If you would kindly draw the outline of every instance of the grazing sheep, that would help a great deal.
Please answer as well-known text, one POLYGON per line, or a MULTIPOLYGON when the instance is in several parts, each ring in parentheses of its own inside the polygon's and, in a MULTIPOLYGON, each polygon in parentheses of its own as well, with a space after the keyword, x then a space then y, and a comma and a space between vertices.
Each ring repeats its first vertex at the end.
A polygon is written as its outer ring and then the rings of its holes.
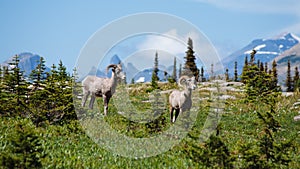
POLYGON ((88 76, 82 81, 83 91, 82 106, 84 107, 89 94, 91 94, 91 99, 89 104, 89 108, 93 110, 93 105, 96 97, 101 97, 103 98, 104 106, 104 115, 108 114, 107 113, 109 100, 115 92, 115 91, 117 84, 118 78, 123 79, 126 77, 122 71, 122 67, 121 64, 115 65, 117 64, 112 64, 108 66, 107 67, 107 72, 111 67, 112 69, 112 74, 111 78, 101 78, 94 76, 88 76))
POLYGON ((170 94, 169 99, 170 108, 171 122, 175 122, 180 112, 181 113, 187 111, 189 111, 192 105, 191 95, 193 90, 197 87, 195 77, 188 78, 190 77, 187 76, 182 76, 178 81, 178 83, 179 85, 184 87, 184 89, 183 91, 175 90, 170 94), (175 116, 173 113, 175 109, 175 116))

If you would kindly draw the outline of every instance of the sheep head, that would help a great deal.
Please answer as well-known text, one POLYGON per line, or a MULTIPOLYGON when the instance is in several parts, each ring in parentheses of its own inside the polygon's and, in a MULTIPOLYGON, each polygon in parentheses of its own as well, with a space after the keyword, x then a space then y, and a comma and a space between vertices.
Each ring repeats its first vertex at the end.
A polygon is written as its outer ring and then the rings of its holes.
POLYGON ((192 89, 192 90, 196 89, 197 85, 196 86, 196 81, 194 76, 190 78, 191 77, 185 76, 183 76, 179 78, 178 82, 179 86, 183 86, 188 89, 192 89))
POLYGON ((111 64, 107 66, 107 72, 111 67, 112 69, 112 71, 117 75, 115 76, 123 80, 124 78, 125 80, 125 75, 122 71, 122 67, 121 63, 117 64, 111 64))

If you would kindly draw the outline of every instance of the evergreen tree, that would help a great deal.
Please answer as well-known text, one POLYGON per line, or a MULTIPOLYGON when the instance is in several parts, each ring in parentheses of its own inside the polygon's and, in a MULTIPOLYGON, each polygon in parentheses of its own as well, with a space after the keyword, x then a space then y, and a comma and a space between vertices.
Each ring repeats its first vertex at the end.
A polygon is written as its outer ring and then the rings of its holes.
POLYGON ((249 63, 251 66, 255 64, 255 55, 257 51, 253 49, 250 56, 250 63, 249 63))
POLYGON ((32 81, 34 86, 34 90, 38 88, 43 84, 45 80, 47 75, 46 74, 45 69, 46 71, 45 61, 43 57, 42 56, 38 62, 37 60, 38 64, 37 67, 33 70, 32 71, 29 77, 32 81))
POLYGON ((268 64, 269 63, 265 62, 265 68, 264 66, 265 73, 268 73, 268 64))
POLYGON ((248 56, 246 55, 244 62, 244 67, 247 67, 248 65, 248 56))
POLYGON ((172 76, 173 81, 176 82, 177 80, 177 70, 176 63, 177 65, 176 61, 176 57, 174 57, 173 71, 172 76))
POLYGON ((211 73, 210 71, 211 75, 210 80, 214 80, 215 76, 214 78, 214 66, 215 65, 211 64, 211 73))
POLYGON ((54 65, 51 67, 53 68, 49 77, 48 85, 47 86, 47 90, 49 94, 49 101, 48 106, 52 108, 50 110, 47 114, 47 118, 50 122, 51 123, 61 123, 76 119, 76 115, 74 110, 73 101, 72 89, 70 86, 72 82, 72 79, 66 71, 66 68, 60 60, 57 70, 56 70, 54 65))
POLYGON ((247 78, 246 74, 248 70, 249 65, 248 64, 248 56, 246 55, 243 68, 242 72, 241 81, 244 83, 246 83, 247 78))
POLYGON ((5 90, 4 77, 4 67, 1 67, 0 65, 0 99, 1 97, 0 102, 0 114, 5 113, 6 109, 5 111, 5 105, 4 107, 5 103, 4 105, 5 101, 4 101, 5 99, 7 94, 5 90))
POLYGON ((41 90, 36 90, 30 98, 30 104, 32 115, 32 119, 35 125, 38 126, 42 125, 46 123, 54 124, 60 124, 76 119, 76 115, 74 110, 73 101, 73 95, 71 86, 76 80, 76 75, 69 76, 64 65, 60 62, 58 68, 53 64, 51 67, 51 71, 47 73, 47 77, 45 81, 45 87, 41 90))
POLYGON ((234 81, 237 82, 238 80, 238 74, 237 65, 237 61, 235 61, 234 68, 234 81))
POLYGON ((158 54, 156 51, 155 55, 154 66, 152 74, 151 84, 152 88, 157 89, 158 87, 157 81, 159 81, 158 72, 159 71, 158 66, 158 54))
POLYGON ((182 75, 182 65, 180 63, 179 68, 178 77, 180 78, 182 75))
POLYGON ((6 82, 6 88, 7 86, 9 90, 12 95, 12 100, 7 100, 11 102, 9 104, 13 105, 14 106, 14 110, 13 108, 12 111, 15 110, 17 114, 21 113, 25 113, 26 112, 21 112, 21 108, 25 106, 26 97, 27 93, 27 87, 28 85, 23 77, 23 72, 20 70, 19 65, 19 56, 17 55, 15 55, 12 60, 9 64, 12 69, 7 71, 11 71, 5 76, 7 77, 6 82))
POLYGON ((66 68, 63 64, 61 60, 60 61, 58 65, 58 80, 62 82, 68 81, 70 80, 69 77, 70 77, 67 72, 66 69, 66 68))
POLYGON ((226 68, 225 75, 225 80, 228 81, 229 81, 229 72, 228 68, 226 68))
POLYGON ((295 74, 293 79, 294 85, 294 91, 298 91, 297 90, 299 91, 300 86, 299 71, 297 65, 295 68, 295 74))
POLYGON ((201 70, 200 76, 201 80, 200 78, 201 82, 203 82, 205 81, 204 73, 204 69, 202 65, 201 70))
POLYGON ((3 70, 1 64, 0 66, 0 84, 2 85, 3 74, 3 70))
POLYGON ((255 49, 251 54, 251 61, 247 67, 247 69, 244 69, 243 75, 242 77, 246 86, 246 101, 251 102, 255 102, 259 101, 268 102, 270 98, 271 99, 278 95, 278 89, 277 85, 273 85, 274 83, 272 77, 268 74, 263 71, 260 71, 259 67, 255 64, 253 62, 255 59, 255 49))
POLYGON ((10 85, 11 75, 9 71, 7 66, 6 66, 4 67, 3 68, 1 82, 1 91, 0 108, 1 108, 0 111, 1 114, 7 114, 13 111, 11 110, 14 108, 12 104, 8 104, 10 100, 13 100, 13 94, 11 92, 10 85))
POLYGON ((77 69, 78 68, 74 67, 72 75, 72 81, 73 83, 77 82, 78 78, 79 78, 78 75, 77 69))
MULTIPOLYGON (((257 61, 257 67, 260 69, 261 67, 261 63, 259 59, 257 61)), ((261 71, 262 70, 260 70, 260 71, 261 71)))
POLYGON ((286 80, 287 92, 292 92, 293 91, 293 87, 291 75, 291 72, 290 67, 291 69, 290 64, 290 60, 288 60, 287 67, 287 75, 286 80))
POLYGON ((183 75, 194 76, 195 76, 196 81, 198 81, 199 75, 199 68, 198 70, 197 66, 195 62, 196 58, 194 55, 193 46, 193 42, 191 38, 190 39, 189 37, 187 45, 188 43, 188 45, 185 58, 185 64, 183 68, 183 75))
POLYGON ((260 69, 260 71, 264 72, 262 71, 264 71, 264 67, 263 63, 260 63, 260 67, 259 65, 260 69))
POLYGON ((272 77, 273 85, 276 86, 277 86, 278 80, 277 65, 276 61, 274 60, 273 59, 272 66, 272 77))

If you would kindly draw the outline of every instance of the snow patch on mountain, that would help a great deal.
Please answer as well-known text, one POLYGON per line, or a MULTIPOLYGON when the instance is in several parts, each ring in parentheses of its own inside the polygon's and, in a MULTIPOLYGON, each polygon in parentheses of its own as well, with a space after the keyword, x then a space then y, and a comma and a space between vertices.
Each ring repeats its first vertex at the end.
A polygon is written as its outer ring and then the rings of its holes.
POLYGON ((298 41, 299 43, 300 41, 300 37, 297 36, 291 33, 292 38, 298 41))
POLYGON ((139 77, 138 81, 137 79, 136 82, 137 83, 141 83, 145 82, 145 77, 139 77))
POLYGON ((288 50, 300 42, 300 38, 297 36, 291 33, 285 33, 272 38, 256 39, 249 43, 248 45, 241 49, 224 58, 222 62, 225 68, 228 68, 230 74, 233 74, 234 70, 234 64, 236 60, 238 64, 238 73, 240 74, 242 71, 244 61, 245 57, 250 55, 254 48, 255 51, 256 49, 256 54, 255 59, 256 61, 260 60, 260 62, 267 63, 271 61, 276 57, 281 54, 285 51, 288 50))

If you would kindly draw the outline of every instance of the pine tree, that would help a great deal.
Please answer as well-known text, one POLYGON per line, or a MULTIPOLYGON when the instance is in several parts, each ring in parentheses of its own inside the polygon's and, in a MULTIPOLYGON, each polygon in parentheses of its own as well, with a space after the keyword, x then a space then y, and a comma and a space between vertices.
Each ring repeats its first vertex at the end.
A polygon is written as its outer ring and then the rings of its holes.
POLYGON ((244 62, 244 67, 247 67, 248 65, 248 56, 246 55, 244 62))
POLYGON ((152 74, 152 78, 151 83, 152 88, 157 89, 158 87, 157 81, 159 81, 158 72, 159 71, 158 66, 158 54, 156 51, 155 55, 154 66, 152 74))
POLYGON ((270 98, 271 99, 276 98, 275 96, 279 95, 278 94, 278 89, 277 85, 273 85, 274 83, 272 77, 264 71, 260 71, 260 70, 257 64, 254 64, 255 56, 255 49, 251 54, 251 61, 247 67, 247 69, 244 69, 243 75, 242 77, 246 86, 246 101, 251 102, 259 102, 263 101, 264 102, 268 102, 270 98))
POLYGON ((194 55, 193 46, 193 42, 191 38, 190 39, 189 37, 187 45, 188 43, 188 45, 185 58, 185 64, 183 68, 183 75, 194 76, 195 76, 196 81, 198 81, 199 75, 199 68, 198 70, 197 66, 195 62, 196 58, 194 55))
POLYGON ((3 74, 3 70, 1 64, 0 66, 0 84, 2 85, 3 74))
POLYGON ((293 79, 294 85, 294 91, 295 91, 299 90, 300 86, 299 71, 297 65, 295 68, 295 74, 293 79))
POLYGON ((238 74, 237 65, 237 61, 235 61, 234 68, 234 81, 237 82, 238 80, 238 74))
POLYGON ((269 63, 265 62, 265 68, 264 66, 265 73, 268 73, 268 64, 269 63))
POLYGON ((273 85, 276 86, 277 86, 278 80, 277 65, 276 61, 274 60, 273 59, 272 66, 272 77, 273 85))
POLYGON ((12 95, 13 93, 13 98, 14 98, 16 102, 14 102, 9 103, 15 106, 14 110, 18 113, 21 113, 21 107, 24 107, 25 105, 26 98, 27 92, 27 87, 28 85, 25 80, 23 76, 23 72, 20 70, 19 65, 20 60, 18 55, 15 55, 12 60, 9 64, 12 69, 11 68, 11 73, 9 73, 8 78, 8 85, 11 92, 12 95))
POLYGON ((215 65, 211 64, 211 70, 210 75, 211 73, 210 80, 214 80, 215 76, 214 78, 214 66, 215 65))
POLYGON ((228 68, 226 68, 225 75, 225 80, 228 81, 229 81, 229 72, 228 68))
POLYGON ((201 80, 200 78, 201 82, 203 82, 205 81, 204 74, 204 69, 202 65, 201 70, 200 76, 201 80))
MULTIPOLYGON (((259 59, 257 61, 257 67, 260 69, 261 67, 261 63, 259 59)), ((260 70, 260 71, 261 71, 262 70, 260 70)))
POLYGON ((47 76, 45 70, 46 70, 45 61, 43 57, 40 57, 40 60, 36 62, 38 62, 38 63, 37 67, 33 70, 32 71, 29 77, 32 81, 33 82, 34 90, 40 87, 41 87, 41 86, 44 82, 47 76))
POLYGON ((179 68, 178 77, 180 78, 182 75, 182 65, 180 63, 179 68))
POLYGON ((260 69, 261 70, 259 71, 264 72, 264 67, 263 63, 260 63, 260 67, 259 65, 260 69))
POLYGON ((243 68, 242 72, 241 81, 244 83, 246 83, 247 79, 247 75, 246 74, 248 70, 249 65, 248 64, 248 56, 246 55, 243 68))
POLYGON ((14 94, 12 93, 11 86, 11 73, 6 65, 5 67, 4 65, 2 73, 1 90, 0 109, 1 107, 0 112, 2 114, 7 114, 11 112, 14 108, 13 104, 11 102, 9 105, 10 100, 14 100, 13 99, 14 94))
POLYGON ((255 64, 255 55, 257 51, 253 49, 250 56, 250 63, 248 64, 253 65, 255 64))
POLYGON ((177 70, 176 63, 177 65, 176 61, 176 57, 174 57, 173 71, 172 76, 173 81, 176 82, 177 80, 177 70))
POLYGON ((6 106, 3 106, 5 102, 4 99, 5 101, 6 95, 5 91, 4 78, 4 69, 0 64, 0 99, 1 97, 0 102, 0 114, 4 113, 5 112, 4 107, 6 106))
POLYGON ((288 60, 287 67, 287 75, 286 80, 287 92, 292 92, 293 91, 293 87, 291 75, 291 72, 290 67, 291 69, 290 64, 290 60, 288 60))
POLYGON ((60 61, 58 65, 58 80, 62 82, 68 81, 70 80, 69 77, 68 72, 67 74, 66 68, 63 64, 61 60, 60 61))
POLYGON ((68 73, 67 74, 66 68, 63 64, 61 60, 58 65, 57 71, 53 70, 52 74, 53 78, 52 77, 53 82, 52 83, 54 86, 54 88, 56 95, 52 96, 53 97, 49 99, 51 99, 55 98, 55 100, 51 100, 50 103, 52 103, 52 108, 48 115, 48 119, 49 119, 51 123, 62 123, 67 121, 76 119, 76 115, 74 110, 73 101, 72 89, 70 86, 72 82, 72 79, 68 73))

